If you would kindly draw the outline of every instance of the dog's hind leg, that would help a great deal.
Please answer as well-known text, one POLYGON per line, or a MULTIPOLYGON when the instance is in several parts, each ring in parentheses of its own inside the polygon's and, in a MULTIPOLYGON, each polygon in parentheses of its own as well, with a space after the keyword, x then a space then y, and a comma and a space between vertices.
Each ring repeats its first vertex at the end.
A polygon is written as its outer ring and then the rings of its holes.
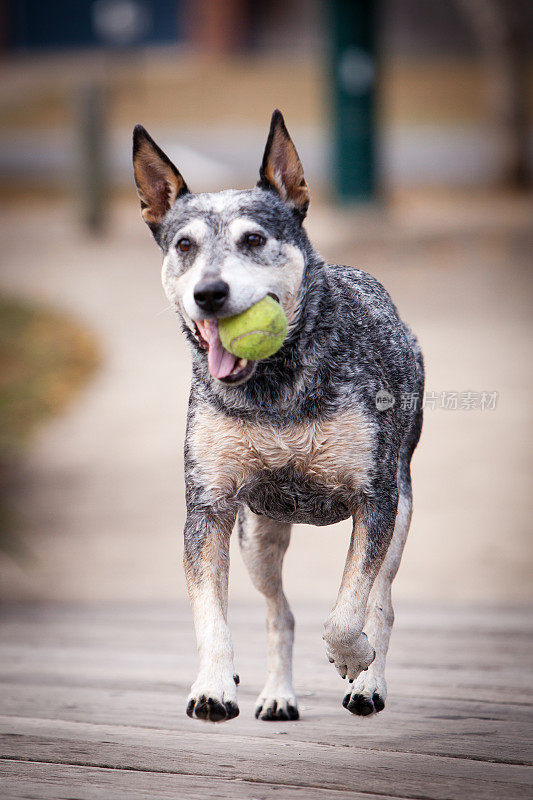
POLYGON ((255 717, 265 720, 296 720, 299 715, 292 682, 292 652, 294 633, 294 619, 282 588, 282 566, 284 555, 289 544, 291 526, 255 514, 245 507, 239 511, 239 540, 243 557, 255 587, 265 595, 267 606, 267 626, 268 672, 265 686, 257 699, 255 717))
POLYGON ((365 626, 365 631, 376 652, 376 656, 369 668, 356 679, 350 692, 346 694, 343 704, 352 713, 364 716, 384 710, 387 691, 385 676, 385 664, 394 617, 391 595, 391 586, 398 569, 410 524, 412 505, 412 496, 410 490, 400 494, 393 537, 369 597, 365 626))

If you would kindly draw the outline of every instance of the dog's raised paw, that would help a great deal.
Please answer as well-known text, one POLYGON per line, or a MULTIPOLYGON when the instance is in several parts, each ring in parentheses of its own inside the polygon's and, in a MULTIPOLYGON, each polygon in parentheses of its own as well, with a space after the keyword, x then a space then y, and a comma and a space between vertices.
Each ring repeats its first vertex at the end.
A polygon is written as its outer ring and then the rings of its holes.
POLYGON ((342 678, 347 678, 351 681, 355 680, 363 671, 367 670, 375 657, 375 650, 370 644, 365 633, 361 633, 356 639, 348 634, 344 639, 336 632, 335 637, 327 633, 323 636, 326 646, 326 654, 330 662, 333 663, 342 678))
POLYGON ((204 721, 219 722, 231 719, 239 715, 239 709, 237 703, 233 701, 220 701, 219 699, 202 694, 198 697, 190 697, 188 701, 186 712, 189 717, 199 719, 204 721))
POLYGON ((294 721, 300 718, 296 699, 294 696, 287 697, 283 696, 260 696, 257 701, 254 714, 256 718, 266 721, 294 721))

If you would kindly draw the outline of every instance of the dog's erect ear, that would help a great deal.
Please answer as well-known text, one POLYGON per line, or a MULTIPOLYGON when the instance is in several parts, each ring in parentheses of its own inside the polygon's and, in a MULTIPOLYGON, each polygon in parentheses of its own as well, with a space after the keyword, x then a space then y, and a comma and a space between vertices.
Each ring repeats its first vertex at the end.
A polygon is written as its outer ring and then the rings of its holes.
POLYGON ((294 208, 299 217, 303 220, 308 208, 310 197, 302 166, 295 147, 285 126, 284 120, 280 111, 276 109, 272 116, 270 130, 260 170, 260 180, 257 185, 264 189, 276 191, 282 200, 294 208))
POLYGON ((142 125, 136 125, 133 134, 133 160, 135 181, 141 204, 141 215, 150 228, 155 231, 170 208, 178 197, 188 192, 188 188, 182 176, 166 155, 152 139, 142 125))

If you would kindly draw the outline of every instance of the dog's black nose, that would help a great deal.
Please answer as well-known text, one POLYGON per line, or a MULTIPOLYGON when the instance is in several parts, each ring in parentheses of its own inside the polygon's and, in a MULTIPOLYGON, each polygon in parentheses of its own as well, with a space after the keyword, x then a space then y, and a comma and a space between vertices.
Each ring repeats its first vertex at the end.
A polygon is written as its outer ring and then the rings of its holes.
POLYGON ((229 293, 229 286, 225 281, 219 280, 202 281, 197 284, 194 290, 194 298, 197 305, 203 310, 213 313, 219 310, 223 305, 229 293))

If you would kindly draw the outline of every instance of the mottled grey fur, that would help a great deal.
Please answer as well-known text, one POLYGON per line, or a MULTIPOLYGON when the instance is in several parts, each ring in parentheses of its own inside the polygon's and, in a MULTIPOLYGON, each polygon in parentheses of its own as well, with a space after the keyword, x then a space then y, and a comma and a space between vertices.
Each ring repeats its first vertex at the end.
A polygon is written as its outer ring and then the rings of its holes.
MULTIPOLYGON (((151 228, 165 255, 175 245, 177 231, 196 217, 210 226, 213 270, 225 256, 224 235, 231 220, 245 216, 257 222, 276 241, 293 245, 303 256, 305 265, 299 290, 297 317, 282 348, 271 357, 256 363, 249 378, 239 385, 228 385, 212 377, 207 368, 206 355, 189 324, 182 323, 192 351, 192 380, 185 451, 187 518, 185 529, 185 562, 197 585, 205 581, 203 558, 213 530, 229 533, 239 513, 240 536, 245 541, 247 533, 243 511, 246 507, 256 514, 283 523, 304 522, 323 526, 352 516, 361 521, 367 533, 365 568, 372 576, 376 575, 393 535, 399 496, 411 499, 410 460, 421 433, 424 374, 422 356, 416 338, 401 318, 385 289, 373 276, 353 267, 326 264, 311 245, 301 221, 305 211, 299 212, 264 183, 252 190, 223 192, 218 195, 185 193, 179 196, 159 225, 151 228), (215 501, 207 489, 201 463, 197 463, 189 442, 198 410, 207 407, 226 418, 281 430, 319 420, 333 419, 345 411, 361 412, 375 431, 375 444, 369 480, 353 494, 346 485, 331 489, 311 477, 302 475, 289 464, 279 469, 258 471, 234 496, 215 501), (388 410, 376 409, 376 394, 385 388, 396 400, 388 410), (418 397, 418 407, 403 408, 401 396, 418 397)), ((203 699, 192 696, 190 707, 198 717, 217 720, 234 715, 230 709, 225 715, 222 701, 202 695, 203 699)), ((194 263, 194 251, 183 257, 175 278, 194 263)), ((260 250, 242 255, 257 264, 263 263, 260 250)), ((371 710, 380 711, 384 702, 376 695, 371 710)), ((353 713, 369 713, 355 709, 361 699, 348 701, 353 713)), ((265 263, 265 270, 282 269, 265 263)))

